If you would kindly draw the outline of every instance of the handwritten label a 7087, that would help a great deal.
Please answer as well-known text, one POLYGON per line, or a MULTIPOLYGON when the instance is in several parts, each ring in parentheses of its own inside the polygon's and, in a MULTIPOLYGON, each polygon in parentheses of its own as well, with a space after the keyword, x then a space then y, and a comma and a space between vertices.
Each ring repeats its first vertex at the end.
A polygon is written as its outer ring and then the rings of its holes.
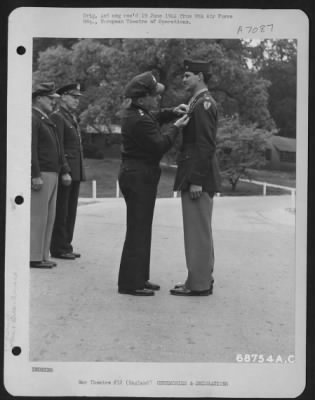
POLYGON ((270 25, 251 26, 239 26, 237 32, 237 34, 248 34, 265 33, 269 33, 273 32, 274 25, 272 24, 268 24, 270 25))

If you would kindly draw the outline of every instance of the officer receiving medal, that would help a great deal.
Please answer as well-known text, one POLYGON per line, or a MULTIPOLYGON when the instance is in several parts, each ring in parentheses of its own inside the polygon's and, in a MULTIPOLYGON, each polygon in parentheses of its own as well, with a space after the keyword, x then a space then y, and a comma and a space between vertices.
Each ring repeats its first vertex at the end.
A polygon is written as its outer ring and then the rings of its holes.
POLYGON ((209 62, 201 61, 185 60, 183 82, 185 89, 191 96, 188 106, 189 123, 183 129, 183 141, 180 154, 177 161, 178 165, 174 186, 174 190, 181 191, 182 212, 183 216, 184 238, 187 272, 187 277, 184 283, 179 283, 169 292, 173 295, 184 296, 206 296, 212 294, 213 286, 214 251, 211 224, 214 194, 220 190, 220 177, 216 153, 216 136, 218 120, 216 103, 210 94, 207 85, 211 74, 209 62))

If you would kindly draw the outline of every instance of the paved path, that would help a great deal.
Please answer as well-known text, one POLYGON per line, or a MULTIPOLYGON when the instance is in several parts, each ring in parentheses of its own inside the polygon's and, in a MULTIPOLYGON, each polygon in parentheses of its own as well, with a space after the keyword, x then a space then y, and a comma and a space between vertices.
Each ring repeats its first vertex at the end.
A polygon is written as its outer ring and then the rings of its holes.
POLYGON ((58 267, 52 270, 31 270, 31 361, 79 361, 226 362, 234 362, 238 353, 255 353, 286 357, 294 352, 294 307, 295 275, 294 214, 289 211, 291 196, 263 197, 223 197, 215 199, 213 224, 216 256, 214 295, 207 297, 195 298, 170 296, 169 290, 176 282, 185 280, 185 267, 180 199, 161 199, 157 201, 154 222, 152 247, 151 280, 160 284, 162 288, 154 297, 143 298, 117 294, 117 279, 119 262, 125 231, 125 207, 122 199, 109 199, 99 202, 83 202, 79 208, 75 237, 76 251, 82 252, 82 258, 72 261, 58 260, 58 267))

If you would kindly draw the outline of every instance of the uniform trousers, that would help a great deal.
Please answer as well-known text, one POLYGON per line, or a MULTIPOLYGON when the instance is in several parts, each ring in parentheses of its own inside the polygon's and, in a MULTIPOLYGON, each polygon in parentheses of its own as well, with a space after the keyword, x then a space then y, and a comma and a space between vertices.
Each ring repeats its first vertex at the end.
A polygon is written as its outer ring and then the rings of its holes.
POLYGON ((186 262, 188 274, 185 284, 187 289, 199 291, 209 289, 213 278, 212 277, 214 266, 214 252, 212 230, 211 224, 213 205, 213 198, 204 191, 199 199, 191 199, 188 191, 181 191, 182 210, 184 233, 184 239, 186 262))
POLYGON ((30 261, 39 261, 48 260, 49 256, 49 251, 55 215, 57 191, 58 185, 58 174, 53 172, 41 172, 41 177, 43 181, 43 187, 38 191, 31 190, 31 219, 30 224, 31 228, 30 237, 30 261))
POLYGON ((63 185, 60 178, 59 182, 56 207, 56 216, 53 231, 50 250, 52 255, 59 255, 65 253, 71 253, 73 250, 72 243, 76 218, 78 201, 80 186, 80 181, 72 181, 70 186, 63 185))
POLYGON ((143 289, 145 282, 150 278, 150 263, 152 224, 158 184, 161 172, 160 168, 156 166, 148 166, 126 167, 122 166, 119 176, 119 182, 120 188, 125 200, 127 211, 127 219, 126 234, 121 258, 118 282, 119 289, 126 289, 130 290, 143 289))

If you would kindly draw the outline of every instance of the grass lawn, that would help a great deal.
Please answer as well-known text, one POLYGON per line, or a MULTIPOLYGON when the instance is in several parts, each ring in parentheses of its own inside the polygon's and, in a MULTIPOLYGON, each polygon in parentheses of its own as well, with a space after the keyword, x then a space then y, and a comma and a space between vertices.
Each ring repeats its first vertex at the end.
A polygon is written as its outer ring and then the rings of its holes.
MULTIPOLYGON (((116 183, 120 164, 120 160, 113 158, 108 158, 103 160, 89 159, 85 159, 86 174, 87 180, 81 183, 80 193, 80 197, 92 197, 92 180, 96 180, 97 197, 116 197, 116 183)), ((295 171, 291 172, 259 170, 251 170, 252 179, 254 180, 282 185, 295 188, 295 171)), ((223 181, 221 196, 231 196, 262 195, 262 187, 254 184, 240 182, 237 186, 235 193, 231 191, 231 185, 223 181)), ((162 173, 158 191, 158 197, 169 197, 173 196, 173 184, 176 169, 169 167, 162 167, 162 173)), ((288 192, 280 189, 268 188, 266 193, 271 195, 280 194, 288 194, 288 192)))

